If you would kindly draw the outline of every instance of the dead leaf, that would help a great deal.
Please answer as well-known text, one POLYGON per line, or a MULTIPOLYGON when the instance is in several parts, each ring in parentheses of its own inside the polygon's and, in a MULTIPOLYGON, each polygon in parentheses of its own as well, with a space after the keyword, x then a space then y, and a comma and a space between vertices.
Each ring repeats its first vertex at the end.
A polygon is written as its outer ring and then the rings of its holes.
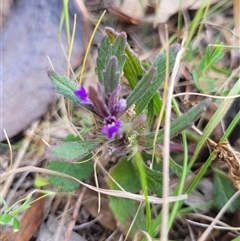
POLYGON ((122 0, 124 1, 115 0, 112 6, 111 5, 111 10, 119 17, 124 18, 124 20, 129 22, 136 23, 143 22, 149 22, 157 24, 158 23, 165 23, 172 15, 176 14, 179 10, 184 11, 191 9, 197 9, 205 3, 205 7, 210 1, 210 5, 215 3, 219 0, 211 0, 203 2, 202 0, 184 0, 186 1, 178 0, 163 0, 159 1, 159 5, 156 4, 157 1, 146 0, 142 1, 136 0, 122 0), (153 6, 155 9, 155 13, 147 16, 145 14, 148 6, 153 6))
POLYGON ((232 149, 232 147, 226 142, 216 144, 216 145, 211 142, 210 144, 215 151, 216 153, 216 159, 220 161, 227 162, 228 166, 229 166, 230 174, 232 178, 234 184, 237 189, 240 189, 240 153, 232 149))
POLYGON ((126 0, 122 1, 118 0, 115 0, 113 4, 110 9, 117 17, 123 21, 128 22, 132 22, 130 23, 136 24, 138 23, 144 18, 146 9, 147 9, 148 0, 140 0, 142 1, 136 0, 126 0))
MULTIPOLYGON (((60 223, 57 219, 52 216, 49 216, 48 219, 47 223, 44 223, 41 228, 40 233, 39 231, 38 241, 55 241, 58 235, 58 241, 62 241, 64 240, 64 236, 67 229, 65 226, 61 226, 60 230, 60 234, 57 234, 57 232, 56 232, 61 224, 60 223)), ((86 239, 81 236, 77 233, 73 231, 72 231, 70 235, 69 241, 86 241, 86 239)))
POLYGON ((82 204, 87 211, 95 218, 102 214, 102 218, 99 219, 99 224, 100 222, 102 226, 108 229, 113 231, 116 230, 116 222, 114 217, 113 214, 110 209, 108 200, 106 196, 105 195, 101 195, 101 204, 100 213, 98 213, 98 207, 99 203, 98 201, 98 197, 97 193, 88 189, 86 194, 84 195, 84 199, 85 199, 82 204))

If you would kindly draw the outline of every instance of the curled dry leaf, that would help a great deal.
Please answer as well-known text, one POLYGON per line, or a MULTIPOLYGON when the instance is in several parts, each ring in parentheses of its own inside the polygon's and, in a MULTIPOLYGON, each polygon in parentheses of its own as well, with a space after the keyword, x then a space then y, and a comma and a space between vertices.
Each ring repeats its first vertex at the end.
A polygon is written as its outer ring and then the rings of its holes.
POLYGON ((158 23, 165 23, 172 15, 176 14, 179 10, 184 11, 191 9, 197 9, 203 5, 205 6, 209 4, 213 4, 219 1, 217 0, 210 0, 206 1, 198 0, 184 0, 186 1, 178 0, 163 0, 159 1, 143 0, 142 1, 136 0, 124 0, 122 1, 118 0, 114 0, 112 5, 110 9, 115 14, 124 21, 130 22, 136 24, 143 21, 157 24, 158 23), (151 6, 155 9, 155 13, 146 16, 146 11, 149 6, 151 6), (156 2, 160 2, 159 4, 156 2))
POLYGON ((240 189, 240 153, 232 149, 232 147, 226 142, 215 144, 211 142, 210 144, 215 151, 217 160, 227 162, 228 165, 230 170, 230 174, 233 180, 234 184, 237 189, 240 189))
POLYGON ((148 0, 141 0, 143 1, 135 0, 125 0, 123 1, 115 0, 112 5, 110 9, 119 19, 126 22, 130 22, 134 24, 138 24, 144 17, 146 9, 147 9, 148 0))

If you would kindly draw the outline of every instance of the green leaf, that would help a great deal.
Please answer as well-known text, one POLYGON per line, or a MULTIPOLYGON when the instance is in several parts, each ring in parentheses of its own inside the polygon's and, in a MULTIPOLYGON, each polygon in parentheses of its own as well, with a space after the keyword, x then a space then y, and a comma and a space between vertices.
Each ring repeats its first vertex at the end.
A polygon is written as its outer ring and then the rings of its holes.
MULTIPOLYGON (((224 51, 223 53, 224 46, 223 48, 223 43, 216 43, 220 45, 216 47, 215 46, 211 48, 213 49, 211 49, 209 60, 210 58, 210 65, 213 65, 219 61, 224 57, 224 51)), ((210 47, 211 46, 207 47, 210 48, 210 47)))
POLYGON ((125 32, 121 32, 116 39, 110 47, 108 54, 108 58, 109 60, 112 56, 116 56, 116 57, 118 61, 118 70, 121 74, 122 73, 126 58, 125 51, 127 37, 125 32))
MULTIPOLYGON (((160 94, 157 92, 156 92, 153 97, 152 99, 154 104, 154 110, 157 116, 158 114, 159 116, 162 106, 162 100, 160 94)), ((147 104, 150 105, 150 104, 151 103, 147 104)))
POLYGON ((148 127, 151 128, 152 128, 153 124, 154 116, 154 107, 153 98, 148 105, 147 119, 148 127))
MULTIPOLYGON (((156 80, 153 81, 158 81, 162 83, 166 75, 166 59, 167 57, 166 52, 162 52, 157 56, 152 65, 153 68, 154 66, 157 70, 155 78, 156 80)), ((175 61, 178 51, 179 53, 180 45, 178 44, 174 44, 172 45, 171 45, 167 51, 168 51, 169 63, 169 72, 172 70, 175 63, 175 61)))
MULTIPOLYGON (((215 170, 214 175, 213 189, 214 191, 214 198, 215 204, 220 211, 223 207, 236 192, 236 191, 231 180, 227 177, 225 173, 223 173, 219 170, 215 170)), ((234 212, 236 209, 240 207, 240 199, 238 198, 239 199, 235 199, 228 208, 228 211, 234 212)))
POLYGON ((126 233, 131 225, 134 218, 136 218, 130 232, 129 236, 130 236, 132 239, 137 230, 145 230, 146 232, 146 223, 145 219, 144 210, 142 207, 138 210, 140 204, 141 203, 136 201, 124 198, 119 198, 111 196, 109 196, 109 205, 113 212, 115 217, 122 228, 125 232, 126 233))
POLYGON ((75 96, 74 92, 77 88, 78 90, 78 85, 73 81, 68 78, 68 77, 60 75, 53 71, 48 71, 48 75, 51 80, 56 87, 59 94, 61 94, 69 99, 70 99, 75 102, 80 103, 80 102, 79 98, 75 96))
POLYGON ((111 44, 109 39, 108 36, 105 36, 102 41, 98 49, 97 65, 96 72, 96 73, 98 77, 99 82, 103 84, 104 85, 102 76, 102 72, 106 66, 107 62, 108 51, 110 44, 111 44))
POLYGON ((176 162, 171 158, 170 159, 170 166, 173 172, 179 177, 181 177, 181 176, 183 172, 183 167, 176 162))
POLYGON ((2 214, 0 214, 0 224, 8 224, 13 218, 14 217, 10 214, 4 213, 2 214))
POLYGON ((52 71, 48 71, 48 75, 52 82, 55 86, 57 88, 57 92, 62 95, 69 99, 83 106, 90 111, 94 113, 95 113, 93 109, 90 105, 82 104, 80 103, 80 99, 76 96, 75 97, 74 91, 79 88, 78 87, 77 83, 76 83, 68 78, 68 77, 55 73, 57 72, 52 71))
MULTIPOLYGON (((138 83, 137 86, 136 86, 128 97, 127 100, 127 108, 131 107, 134 104, 139 100, 140 100, 145 97, 142 96, 146 95, 147 91, 151 86, 153 82, 154 77, 156 72, 156 69, 155 68, 151 68, 148 72, 146 72, 144 76, 142 78, 138 83)), ((136 110, 136 105, 135 108, 136 110)))
POLYGON ((103 72, 105 69, 105 72, 107 67, 109 64, 110 59, 111 60, 113 56, 117 59, 117 63, 116 68, 117 66, 116 72, 119 72, 119 77, 121 73, 122 73, 125 62, 126 57, 125 54, 126 38, 127 38, 125 33, 120 33, 117 37, 111 45, 111 43, 109 37, 107 36, 104 37, 99 47, 98 54, 97 63, 97 67, 96 72, 98 76, 99 80, 99 82, 103 84, 105 88, 105 89, 109 89, 109 81, 105 81, 103 76, 103 72))
MULTIPOLYGON (((75 163, 64 162, 52 160, 50 160, 49 163, 48 169, 56 171, 67 174, 79 180, 83 180, 88 179, 91 175, 93 171, 93 166, 91 162, 75 163)), ((69 191, 72 191, 78 188, 81 185, 77 182, 63 177, 52 175, 51 175, 49 179, 49 183, 56 186, 61 187, 69 191)))
POLYGON ((146 177, 147 183, 147 187, 154 193, 158 196, 161 197, 162 193, 162 173, 153 169, 151 169, 147 166, 144 164, 143 163, 144 170, 146 177))
POLYGON ((37 187, 41 187, 45 186, 49 184, 48 180, 47 180, 44 178, 40 176, 37 176, 34 182, 34 186, 37 187))
POLYGON ((5 208, 9 208, 8 207, 7 203, 4 198, 0 195, 0 204, 4 206, 5 208))
POLYGON ((224 45, 220 43, 220 46, 214 47, 208 46, 205 51, 205 54, 201 60, 197 68, 198 68, 198 74, 197 72, 198 78, 198 79, 202 76, 204 72, 205 72, 211 68, 219 61, 224 57, 223 46, 224 45))
MULTIPOLYGON (((145 72, 136 54, 131 50, 130 46, 126 43, 125 49, 126 59, 125 64, 123 70, 124 71, 124 75, 128 81, 132 89, 136 86, 139 80, 143 76, 145 72)), ((111 42, 113 43, 115 40, 119 35, 120 34, 116 32, 111 28, 106 28, 105 30, 111 42)))
POLYGON ((224 53, 223 52, 221 53, 217 53, 216 55, 212 56, 211 63, 211 65, 213 65, 218 62, 224 57, 224 53))
POLYGON ((206 54, 201 60, 198 66, 198 76, 201 76, 205 69, 207 64, 206 63, 206 57, 207 59, 206 54))
MULTIPOLYGON (((210 104, 210 99, 208 98, 204 100, 199 104, 193 107, 187 112, 178 118, 172 121, 171 123, 170 136, 171 138, 175 136, 181 132, 183 130, 192 125, 197 118, 205 111, 207 106, 210 104)), ((143 135, 138 136, 138 143, 143 146, 146 147, 152 147, 155 134, 155 132, 154 132, 143 135)), ((164 138, 164 129, 160 129, 157 137, 156 144, 162 143, 164 138)))
POLYGON ((240 236, 237 237, 230 241, 240 241, 240 236))
MULTIPOLYGON (((130 95, 127 100, 128 104, 127 106, 129 107, 132 105, 132 101, 135 105, 135 109, 136 115, 139 115, 149 103, 153 97, 154 95, 158 90, 160 86, 163 82, 165 78, 166 74, 166 60, 167 56, 165 52, 163 52, 158 55, 149 71, 143 77, 139 82, 130 95), (144 81, 148 81, 148 82, 143 84, 144 81), (134 98, 131 96, 133 94, 134 98), (145 87, 145 91, 144 89, 143 87, 145 87)), ((179 46, 180 45, 176 44, 169 47, 169 70, 170 72, 173 68, 175 62, 176 56, 179 50, 179 46)))
MULTIPOLYGON (((120 184, 126 191, 133 192, 137 192, 141 189, 141 185, 139 179, 133 166, 131 162, 126 160, 128 158, 123 158, 113 167, 111 168, 109 172, 116 182, 120 184)), ((136 201, 130 199, 114 197, 109 195, 109 203, 112 210, 116 218, 120 224, 123 229, 127 232, 138 210, 140 203, 136 201)), ((140 209, 134 223, 129 236, 133 237, 134 233, 138 230, 146 230, 146 225, 145 220, 144 209, 140 207, 140 209)), ((119 190, 119 187, 107 176, 106 180, 111 189, 119 190)))
MULTIPOLYGON (((124 159, 119 160, 117 164, 112 167, 109 172, 112 177, 127 191, 132 192, 134 193, 139 191, 141 189, 141 185, 137 174, 135 169, 131 161, 128 161, 127 158, 122 158, 124 159)), ((108 177, 107 176, 106 180, 111 189, 119 189, 115 182, 114 182, 108 177)))
POLYGON ((97 148, 102 144, 103 139, 99 138, 97 139, 81 141, 72 141, 64 142, 55 146, 52 146, 47 149, 46 154, 49 159, 63 160, 68 161, 72 161, 83 158, 83 157, 87 155, 97 148))
POLYGON ((13 223, 13 228, 14 232, 15 232, 19 231, 20 227, 20 221, 16 218, 14 216, 13 223))
POLYGON ((200 85, 199 78, 199 74, 194 68, 192 71, 193 78, 196 85, 198 89, 198 90, 202 90, 201 86, 200 85))
POLYGON ((119 85, 120 77, 120 73, 118 70, 118 61, 116 57, 114 56, 112 57, 111 57, 106 67, 102 72, 103 81, 104 85, 105 95, 112 92, 117 89, 118 85, 119 85))

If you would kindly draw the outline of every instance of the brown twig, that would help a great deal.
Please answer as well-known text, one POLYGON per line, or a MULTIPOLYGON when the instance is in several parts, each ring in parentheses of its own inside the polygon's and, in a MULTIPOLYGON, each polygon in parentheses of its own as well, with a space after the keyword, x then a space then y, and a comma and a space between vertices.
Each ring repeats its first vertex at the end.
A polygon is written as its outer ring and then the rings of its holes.
POLYGON ((76 203, 75 209, 74 209, 72 217, 72 221, 69 224, 64 237, 64 241, 68 241, 69 239, 75 224, 78 216, 79 215, 79 211, 82 201, 84 195, 87 189, 86 187, 83 187, 80 194, 78 199, 76 203))

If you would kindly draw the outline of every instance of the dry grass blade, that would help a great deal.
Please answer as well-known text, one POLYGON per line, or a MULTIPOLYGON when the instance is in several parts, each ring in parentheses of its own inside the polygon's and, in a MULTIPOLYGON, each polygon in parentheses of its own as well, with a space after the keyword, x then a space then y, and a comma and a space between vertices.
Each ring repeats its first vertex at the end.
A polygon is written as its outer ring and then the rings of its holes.
MULTIPOLYGON (((39 122, 37 121, 38 122, 34 122, 31 127, 30 127, 25 141, 18 153, 14 161, 12 162, 14 163, 11 170, 13 170, 13 171, 19 167, 23 158, 26 153, 28 147, 29 147, 31 140, 31 136, 33 136, 33 135, 37 129, 38 125, 39 122)), ((9 176, 9 177, 4 184, 0 191, 1 196, 4 198, 5 198, 9 190, 11 185, 12 185, 15 175, 14 173, 13 175, 9 176)))
MULTIPOLYGON (((240 46, 240 13, 239 15, 240 7, 240 1, 238 0, 234 0, 233 6, 234 20, 234 30, 233 41, 233 45, 238 46, 240 46)), ((231 53, 232 53, 232 65, 233 67, 237 65, 238 62, 237 59, 238 58, 240 57, 240 50, 238 49, 233 49, 231 53)))
POLYGON ((68 228, 65 234, 64 241, 66 241, 70 240, 70 236, 74 227, 75 224, 78 216, 79 214, 79 210, 82 203, 82 200, 84 195, 86 191, 86 187, 83 187, 83 188, 80 194, 76 204, 75 207, 72 217, 72 219, 68 226, 68 228))
POLYGON ((215 225, 220 219, 229 206, 239 195, 240 194, 240 190, 234 194, 228 201, 221 210, 208 227, 202 235, 198 240, 199 241, 205 241, 209 235, 210 235, 211 231, 215 225))
MULTIPOLYGON (((2 174, 0 179, 0 183, 4 181, 7 177, 12 175, 13 174, 25 172, 25 171, 34 172, 44 173, 50 175, 55 175, 67 178, 71 180, 73 180, 90 189, 97 192, 104 194, 113 196, 118 197, 126 198, 138 201, 140 201, 140 202, 145 200, 145 196, 132 193, 125 191, 111 190, 99 188, 93 186, 83 182, 73 177, 66 174, 57 172, 58 171, 53 171, 42 168, 30 166, 26 166, 24 167, 18 168, 4 173, 2 174)), ((174 202, 182 200, 185 200, 187 197, 186 193, 181 195, 175 196, 170 196, 167 198, 167 202, 174 202)), ((164 199, 152 196, 148 197, 150 203, 162 203, 164 199)))

